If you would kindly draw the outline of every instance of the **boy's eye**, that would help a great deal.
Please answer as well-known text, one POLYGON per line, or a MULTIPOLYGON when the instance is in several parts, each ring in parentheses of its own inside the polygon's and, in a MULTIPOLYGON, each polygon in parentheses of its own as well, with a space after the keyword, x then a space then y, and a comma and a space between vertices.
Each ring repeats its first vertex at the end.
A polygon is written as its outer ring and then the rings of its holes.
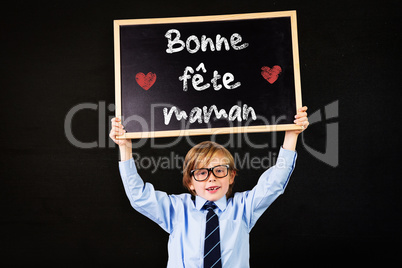
POLYGON ((199 170, 194 174, 197 176, 206 176, 208 172, 207 170, 199 170))
POLYGON ((214 170, 214 171, 219 174, 222 173, 224 173, 224 169, 221 167, 217 168, 214 170))

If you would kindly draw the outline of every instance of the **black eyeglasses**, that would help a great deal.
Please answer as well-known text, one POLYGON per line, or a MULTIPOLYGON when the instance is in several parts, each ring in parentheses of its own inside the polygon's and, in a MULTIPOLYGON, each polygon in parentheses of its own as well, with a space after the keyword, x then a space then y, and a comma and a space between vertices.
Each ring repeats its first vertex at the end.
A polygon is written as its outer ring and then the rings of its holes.
POLYGON ((209 176, 211 171, 213 173, 216 178, 222 178, 228 175, 229 165, 219 165, 211 168, 204 168, 192 170, 190 173, 193 178, 197 181, 205 181, 209 176))

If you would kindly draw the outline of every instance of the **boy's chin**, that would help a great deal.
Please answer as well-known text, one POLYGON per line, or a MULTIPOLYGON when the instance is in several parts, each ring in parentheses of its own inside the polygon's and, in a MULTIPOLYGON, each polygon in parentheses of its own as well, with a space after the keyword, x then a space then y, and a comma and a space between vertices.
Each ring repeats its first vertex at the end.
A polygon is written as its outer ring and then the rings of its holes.
POLYGON ((207 193, 204 197, 204 199, 208 200, 209 201, 213 202, 217 201, 223 197, 223 195, 218 193, 211 194, 207 193))

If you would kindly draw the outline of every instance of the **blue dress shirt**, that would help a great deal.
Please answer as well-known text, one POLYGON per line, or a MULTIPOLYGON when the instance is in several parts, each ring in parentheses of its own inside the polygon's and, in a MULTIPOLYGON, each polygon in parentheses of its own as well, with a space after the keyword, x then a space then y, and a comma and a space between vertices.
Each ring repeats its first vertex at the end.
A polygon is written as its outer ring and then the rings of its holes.
MULTIPOLYGON (((184 267, 199 268, 203 266, 203 254, 206 217, 207 210, 201 209, 207 200, 197 196, 194 201, 189 194, 171 195, 155 190, 152 184, 143 182, 137 171, 134 161, 130 159, 119 163, 120 171, 126 194, 133 208, 153 221, 170 234, 168 244, 168 253, 169 257, 167 267, 175 268, 184 267)), ((219 217, 222 258, 222 267, 233 268, 242 268, 249 267, 249 234, 258 219, 274 200, 283 193, 294 168, 297 155, 295 152, 281 148, 275 165, 263 173, 259 179, 257 184, 252 190, 238 193, 232 198, 226 199, 226 195, 214 203, 218 206, 214 211, 219 217)))

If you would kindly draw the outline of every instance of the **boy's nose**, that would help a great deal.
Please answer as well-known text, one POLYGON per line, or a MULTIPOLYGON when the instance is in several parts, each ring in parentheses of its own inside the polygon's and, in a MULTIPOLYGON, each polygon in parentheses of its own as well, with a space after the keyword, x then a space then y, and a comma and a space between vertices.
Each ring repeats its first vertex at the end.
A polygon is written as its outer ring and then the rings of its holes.
POLYGON ((215 181, 216 179, 215 175, 211 172, 211 174, 209 176, 208 181, 215 181))

